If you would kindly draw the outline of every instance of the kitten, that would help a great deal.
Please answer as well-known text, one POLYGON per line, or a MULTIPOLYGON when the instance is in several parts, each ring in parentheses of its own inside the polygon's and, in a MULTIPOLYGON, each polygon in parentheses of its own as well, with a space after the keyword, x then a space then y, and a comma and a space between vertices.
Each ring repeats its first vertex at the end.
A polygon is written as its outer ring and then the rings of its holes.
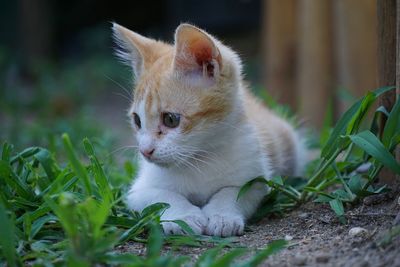
MULTIPOLYGON (((116 54, 132 67, 135 78, 134 98, 129 114, 131 118, 141 156, 139 163, 139 172, 130 189, 127 198, 127 204, 132 210, 140 211, 150 204, 161 202, 170 203, 170 208, 162 215, 161 220, 183 220, 198 234, 221 236, 241 235, 246 221, 255 211, 259 203, 268 191, 267 185, 256 184, 243 196, 237 200, 239 189, 248 181, 259 176, 269 178, 275 175, 299 175, 302 168, 303 145, 293 127, 287 122, 262 105, 249 91, 242 78, 242 64, 237 54, 214 37, 200 29, 188 24, 181 24, 175 31, 175 41, 173 45, 147 38, 131 31, 117 24, 113 24, 114 38, 122 50, 118 50, 116 54)), ((162 222, 165 234, 184 234, 183 230, 174 222, 162 222)))

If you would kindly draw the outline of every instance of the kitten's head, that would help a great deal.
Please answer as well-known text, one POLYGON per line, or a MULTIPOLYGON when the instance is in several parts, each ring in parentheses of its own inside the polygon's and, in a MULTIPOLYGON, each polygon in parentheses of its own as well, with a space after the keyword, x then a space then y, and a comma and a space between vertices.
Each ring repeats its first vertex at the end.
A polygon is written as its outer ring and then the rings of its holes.
POLYGON ((200 155, 207 158, 207 151, 221 139, 224 131, 228 130, 233 121, 241 118, 233 118, 237 105, 238 86, 240 82, 240 61, 236 54, 207 33, 189 24, 182 24, 176 29, 174 45, 168 44, 145 37, 131 31, 117 24, 113 24, 114 37, 120 48, 117 52, 118 56, 132 67, 135 78, 134 99, 128 115, 131 117, 140 152, 148 160, 154 163, 167 166, 192 164, 192 160, 201 160, 200 155))

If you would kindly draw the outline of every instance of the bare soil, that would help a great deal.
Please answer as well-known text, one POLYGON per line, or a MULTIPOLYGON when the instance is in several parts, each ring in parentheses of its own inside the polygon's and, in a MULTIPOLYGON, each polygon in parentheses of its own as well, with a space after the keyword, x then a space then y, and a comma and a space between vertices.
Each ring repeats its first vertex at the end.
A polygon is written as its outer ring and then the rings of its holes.
MULTIPOLYGON (((389 229, 394 226, 396 216, 400 211, 400 206, 397 192, 391 192, 381 195, 368 197, 361 203, 353 207, 348 207, 346 214, 347 224, 340 223, 335 215, 328 205, 316 203, 309 203, 281 217, 274 217, 266 218, 255 224, 249 225, 243 236, 238 237, 234 244, 240 246, 257 249, 264 248, 271 240, 284 239, 289 240, 289 246, 285 249, 265 261, 261 266, 358 266, 362 267, 375 266, 400 266, 400 236, 395 237, 387 244, 381 244, 389 229), (360 227, 367 230, 353 237, 349 232, 354 227, 360 227)), ((186 246, 173 250, 166 245, 163 252, 171 252, 177 255, 189 255, 195 260, 209 246, 201 247, 190 247, 186 246)), ((140 255, 145 255, 145 246, 140 243, 131 242, 120 248, 119 251, 130 252, 140 255)))

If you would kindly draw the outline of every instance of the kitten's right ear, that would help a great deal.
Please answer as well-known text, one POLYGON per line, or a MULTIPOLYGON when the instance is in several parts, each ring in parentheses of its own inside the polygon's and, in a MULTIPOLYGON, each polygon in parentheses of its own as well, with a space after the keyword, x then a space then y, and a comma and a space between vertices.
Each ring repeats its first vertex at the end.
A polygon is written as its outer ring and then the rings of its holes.
POLYGON ((151 46, 155 41, 151 39, 147 38, 128 29, 114 22, 112 27, 114 40, 118 46, 116 50, 116 54, 122 61, 124 63, 132 67, 135 79, 139 77, 143 72, 147 64, 146 59, 148 56, 146 55, 150 52, 151 46))

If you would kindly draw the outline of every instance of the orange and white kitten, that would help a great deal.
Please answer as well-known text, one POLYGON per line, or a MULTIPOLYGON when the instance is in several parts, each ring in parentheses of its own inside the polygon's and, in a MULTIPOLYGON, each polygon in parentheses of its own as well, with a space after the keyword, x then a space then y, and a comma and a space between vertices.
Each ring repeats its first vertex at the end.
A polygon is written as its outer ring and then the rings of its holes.
MULTIPOLYGON (((183 220, 198 234, 222 236, 242 235, 246 219, 255 212, 259 203, 269 190, 265 185, 255 184, 244 196, 237 200, 239 189, 248 181, 259 176, 269 178, 275 175, 297 175, 301 172, 303 151, 302 143, 293 127, 287 122, 262 105, 249 91, 243 80, 241 62, 237 54, 214 37, 197 27, 187 24, 181 24, 176 30, 174 44, 169 44, 144 37, 117 24, 113 24, 114 37, 121 49, 116 53, 132 67, 135 78, 134 100, 128 115, 132 118, 133 126, 141 155, 139 172, 130 189, 127 198, 127 204, 132 210, 140 211, 150 204, 161 202, 170 203, 170 208, 162 215, 161 220, 183 220)), ((166 234, 182 234, 183 230, 174 222, 164 222, 163 227, 166 234)))

